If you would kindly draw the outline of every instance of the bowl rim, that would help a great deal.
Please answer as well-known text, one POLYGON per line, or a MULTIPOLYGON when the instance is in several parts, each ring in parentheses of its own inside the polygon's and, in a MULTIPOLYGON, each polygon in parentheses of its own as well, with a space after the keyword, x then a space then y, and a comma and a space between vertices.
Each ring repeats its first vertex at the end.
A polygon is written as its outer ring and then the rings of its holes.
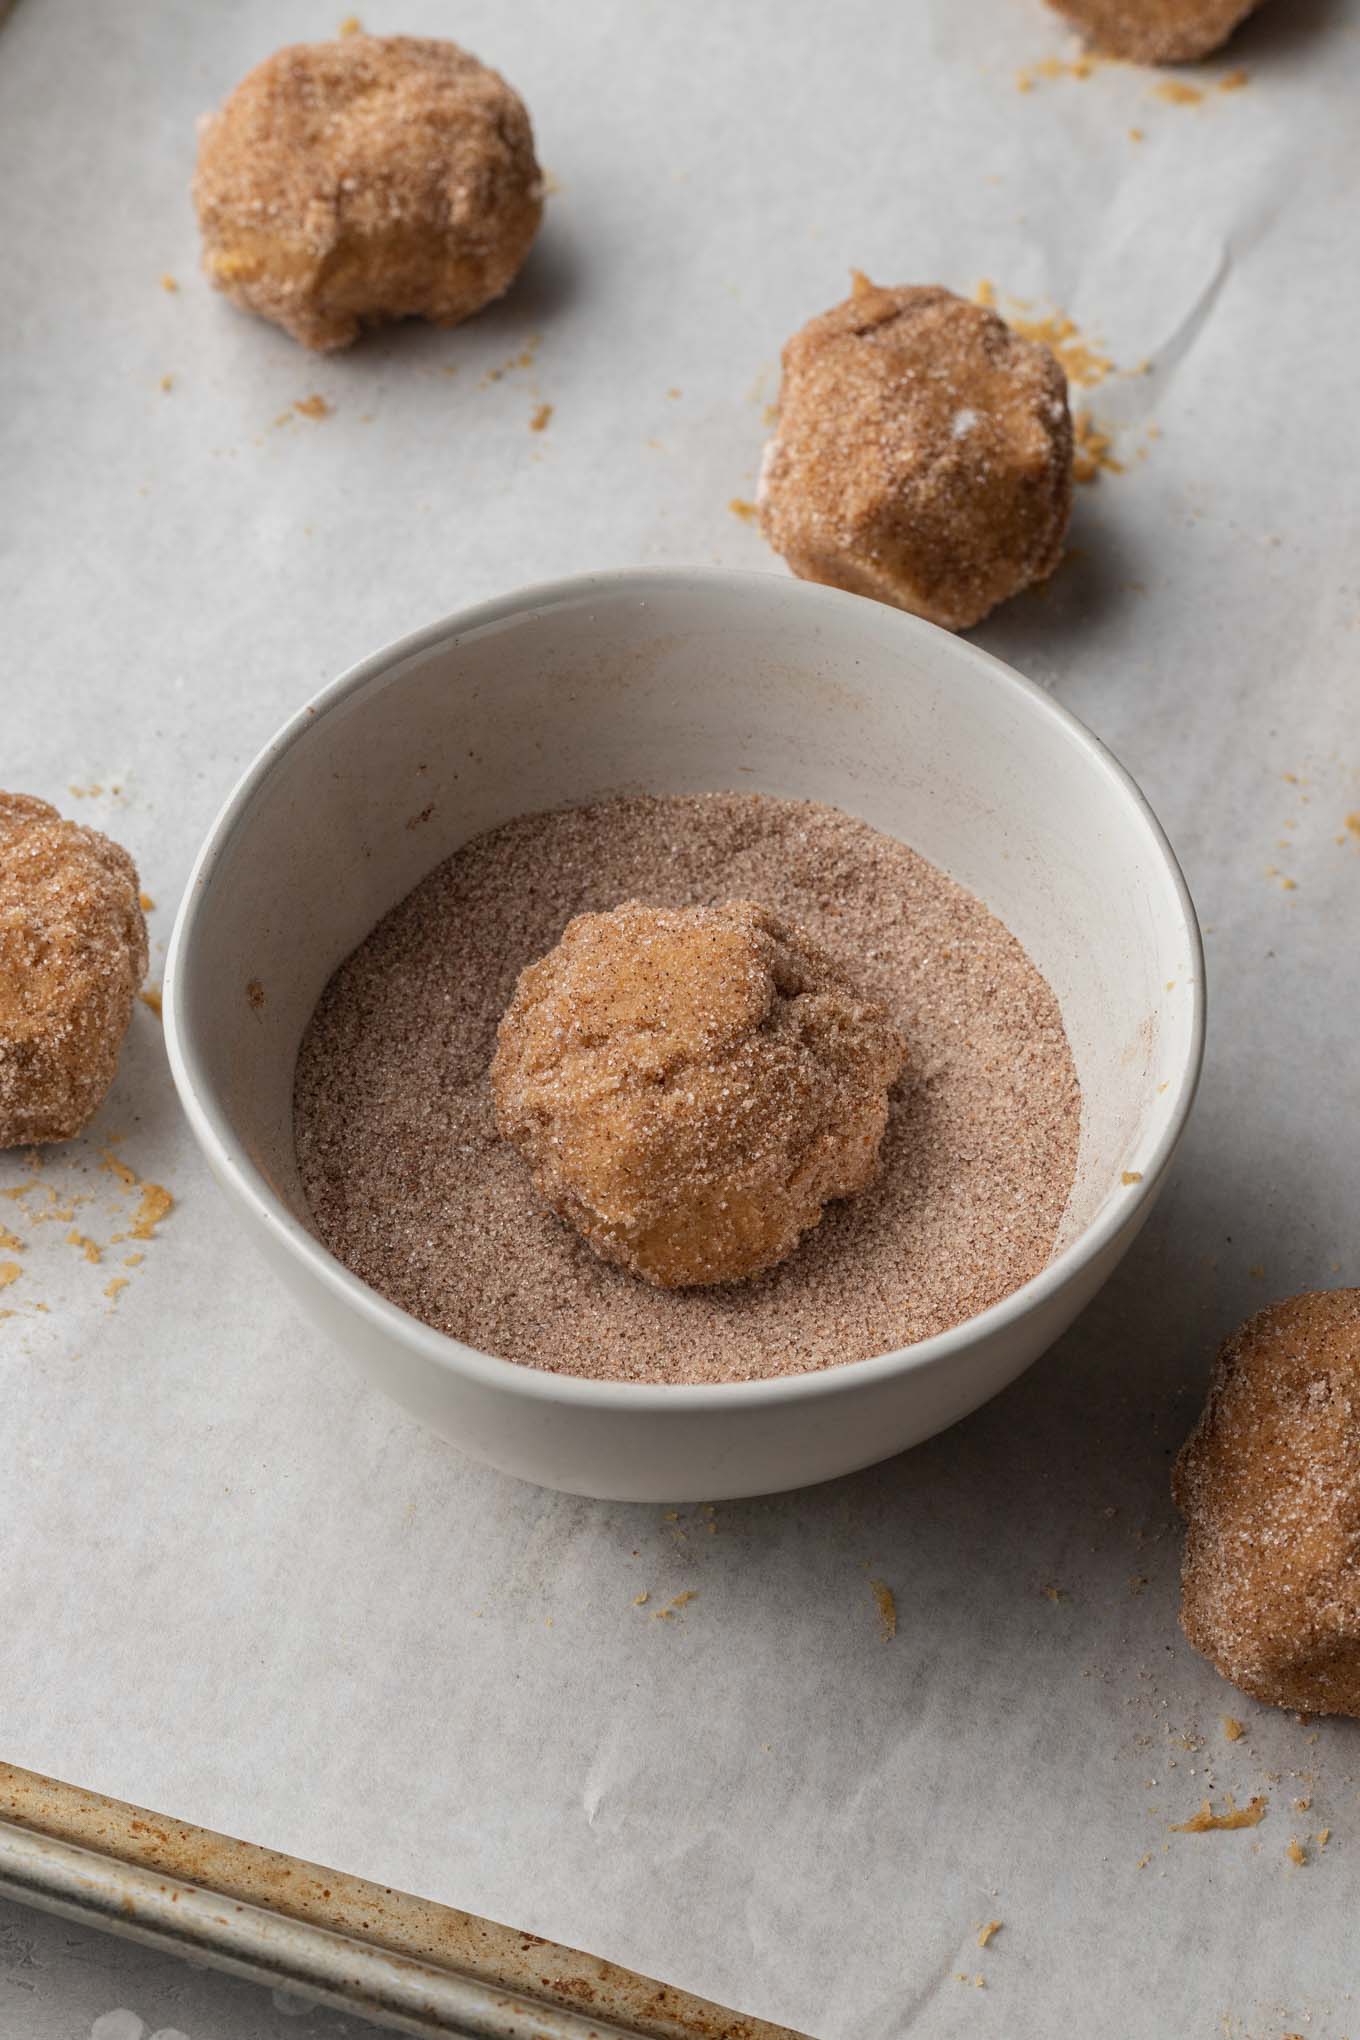
POLYGON ((196 855, 177 911, 164 973, 164 1024, 170 1066, 183 1109, 215 1175, 307 1272, 376 1331, 480 1387, 542 1402, 619 1412, 716 1412, 850 1395, 904 1374, 931 1371, 1015 1324, 1057 1296, 1137 1220, 1154 1198, 1183 1134, 1202 1074, 1206 1028, 1205 959, 1196 910, 1170 841, 1139 786, 1098 737, 1044 690, 985 649, 908 613, 867 602, 862 596, 770 572, 679 566, 603 570, 534 583, 469 606, 397 639, 357 662, 303 703, 258 753, 223 802, 196 855), (1176 1076, 1162 1132, 1126 1200, 1108 1200, 1100 1213, 1036 1275, 986 1310, 913 1345, 804 1372, 721 1383, 658 1383, 583 1378, 501 1358, 442 1333, 389 1301, 354 1274, 293 1216, 239 1142, 208 1078, 190 1025, 184 991, 209 881, 256 795, 288 752, 342 705, 405 661, 500 623, 607 594, 634 600, 686 585, 698 590, 747 586, 762 596, 852 616, 868 607, 894 618, 908 636, 926 634, 949 645, 949 656, 980 668, 1071 739, 1147 833, 1169 878, 1191 964, 1191 1007, 1187 1054, 1176 1076))

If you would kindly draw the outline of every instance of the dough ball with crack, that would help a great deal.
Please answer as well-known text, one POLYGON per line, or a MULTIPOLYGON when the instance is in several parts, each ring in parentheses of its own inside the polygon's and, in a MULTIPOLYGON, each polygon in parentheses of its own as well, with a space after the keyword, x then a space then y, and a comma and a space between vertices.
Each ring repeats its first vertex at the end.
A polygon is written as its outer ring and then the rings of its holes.
POLYGON ((239 305, 274 322, 311 349, 332 350, 351 344, 365 326, 414 316, 453 326, 504 293, 520 269, 541 221, 542 186, 527 109, 504 79, 450 41, 357 35, 334 42, 286 47, 253 69, 203 129, 193 187, 209 277, 239 305))
POLYGON ((68 1139, 79 1133, 99 1106, 112 1083, 135 997, 147 969, 148 951, 135 867, 125 851, 97 831, 65 820, 48 803, 25 795, 0 793, 0 1147, 68 1139))
POLYGON ((998 603, 1052 573, 1061 556, 1072 496, 1072 433, 1064 372, 1049 348, 1016 335, 997 314, 935 286, 879 288, 856 272, 851 298, 804 326, 785 346, 777 425, 766 452, 758 497, 761 530, 797 575, 879 599, 957 631, 976 623, 998 603))
POLYGON ((1228 1340, 1217 1357, 1203 1415, 1175 1465, 1174 1496, 1187 1524, 1181 1619, 1188 1640, 1240 1689, 1273 1705, 1315 1713, 1360 1714, 1360 1289, 1302 1294, 1261 1311, 1228 1340))
POLYGON ((1173 64, 1201 59, 1221 47, 1262 0, 1049 0, 1049 4, 1081 32, 1092 49, 1101 55, 1138 63, 1173 64))
POLYGON ((629 902, 608 913, 575 917, 552 952, 524 970, 500 1027, 492 1074, 498 1127, 528 1161, 538 1193, 602 1255, 663 1288, 733 1282, 780 1262, 820 1219, 825 1202, 862 1190, 875 1177, 892 1085, 904 1064, 905 1047, 883 1008, 858 992, 848 975, 811 937, 753 902, 671 909, 629 902))

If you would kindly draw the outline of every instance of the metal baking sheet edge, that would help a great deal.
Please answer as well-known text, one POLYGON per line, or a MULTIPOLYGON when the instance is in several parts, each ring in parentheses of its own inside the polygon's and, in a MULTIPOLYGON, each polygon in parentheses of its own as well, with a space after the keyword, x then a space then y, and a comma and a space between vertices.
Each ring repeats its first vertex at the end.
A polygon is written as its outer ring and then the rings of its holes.
POLYGON ((11 1765, 0 1764, 0 1894, 276 1988, 287 1989, 407 2033, 496 2040, 806 2040, 783 2028, 733 2012, 597 1958, 464 1912, 175 1820, 11 1765))

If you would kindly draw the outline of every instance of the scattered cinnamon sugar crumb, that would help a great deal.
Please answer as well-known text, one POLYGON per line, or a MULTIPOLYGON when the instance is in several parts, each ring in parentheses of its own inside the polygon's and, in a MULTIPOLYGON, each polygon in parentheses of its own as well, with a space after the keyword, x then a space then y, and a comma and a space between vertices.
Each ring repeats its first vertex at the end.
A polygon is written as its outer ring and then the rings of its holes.
POLYGON ((1112 435, 1097 427, 1089 411, 1080 410, 1073 417, 1074 452, 1073 457, 1073 477, 1079 484, 1097 481, 1101 472, 1124 473, 1124 465, 1112 455, 1112 435))
POLYGON ((104 1294, 110 1301, 116 1303, 118 1297, 122 1290, 129 1286, 130 1277, 122 1276, 113 1276, 105 1287, 104 1294))
POLYGON ((143 988, 139 995, 142 1002, 159 1018, 162 1014, 162 1007, 163 1003, 161 986, 150 985, 143 988))
POLYGON ((1297 1866, 1302 1866, 1307 1863, 1308 1858, 1305 1850, 1297 1838, 1291 1838, 1285 1852, 1290 1862, 1297 1866))
POLYGON ((1249 82, 1249 75, 1245 69, 1240 68, 1228 74, 1219 81, 1218 90, 1222 92, 1231 92, 1239 90, 1247 86, 1249 82))
POLYGON ((639 1607, 646 1605, 650 1599, 650 1594, 648 1590, 643 1590, 634 1597, 633 1605, 639 1607))
POLYGON ((252 979, 245 987, 246 995, 248 1002, 254 1010, 261 1010, 266 1002, 264 987, 258 979, 252 979))
POLYGON ((1244 1725, 1241 1721, 1231 1716, 1222 1718, 1222 1727, 1225 1738, 1231 1742, 1235 1742, 1243 1738, 1246 1732, 1244 1725))
POLYGON ((652 1619, 665 1620, 673 1619, 675 1613, 685 1607, 698 1597, 698 1590, 685 1590, 675 1596, 670 1603, 655 1612, 652 1619))
POLYGON ((991 1920, 980 1929, 977 1938, 977 1944, 979 1948, 985 1949, 993 1938, 1001 1929, 1003 1923, 998 1920, 991 1920))
POLYGON ((101 1250, 93 1240, 73 1229, 67 1234, 67 1243, 77 1247, 81 1250, 86 1261, 92 1264, 98 1264, 101 1259, 101 1250))
POLYGON ((1122 1171, 1121 1180, 1124 1185, 1131 1186, 1143 1180, 1142 1171, 1122 1171))
POLYGON ((135 1187, 139 1180, 135 1172, 114 1153, 111 1146, 104 1149, 104 1157, 100 1166, 108 1173, 116 1175, 120 1181, 129 1187, 135 1187))
POLYGON ((1074 321, 1066 314, 1056 309, 1038 316, 1030 316, 1031 308, 1026 301, 1007 297, 1005 310, 1001 308, 997 287, 988 279, 981 279, 974 288, 973 301, 987 308, 1000 310, 1008 326, 1022 338, 1045 345, 1057 357, 1070 383, 1083 388, 1094 387, 1115 371, 1115 362, 1083 335, 1074 321))
POLYGON ((530 430, 537 433, 544 432, 553 415, 554 408, 551 403, 543 402, 538 405, 530 420, 530 430))
POLYGON ((894 1638, 897 1630, 897 1614, 894 1594, 887 1584, 878 1580, 871 1580, 870 1584, 877 1606, 882 1640, 886 1642, 894 1638))
POLYGON ((1360 811, 1355 811, 1347 814, 1345 818, 1345 830, 1360 839, 1360 811))
POLYGON ((1295 1798, 1293 1802, 1293 1809, 1297 1812, 1305 1812, 1311 1809, 1312 1803, 1311 1794, 1295 1798))
POLYGON ((173 295, 178 292, 179 286, 175 276, 167 273, 160 278, 162 290, 173 295))
POLYGON ((155 907, 155 902, 145 891, 139 892, 139 903, 144 913, 153 911, 155 907))
POLYGON ((320 393, 314 393, 303 399, 294 400, 293 409, 299 414, 310 419, 319 420, 331 415, 333 407, 320 393))
POLYGON ((164 393, 169 393, 173 390, 174 384, 174 377, 169 373, 164 373, 159 380, 159 388, 164 393))
POLYGON ((1048 1584, 1043 1586, 1041 1590, 1045 1597, 1056 1605, 1069 1597, 1066 1590, 1056 1585, 1048 1584))
POLYGON ((1314 1839, 1320 1848, 1325 1848, 1331 1839, 1331 1830, 1329 1827, 1321 1829, 1317 1832, 1314 1839))
POLYGON ((122 1264, 127 1267, 137 1267, 143 1263, 145 1256, 140 1250, 122 1257, 122 1264))
POLYGON ((1140 143, 1145 139, 1145 133, 1141 128, 1135 127, 1131 127, 1128 131, 1128 138, 1131 142, 1140 143))
POLYGON ((728 507, 731 513, 746 522, 754 522, 758 514, 757 507, 753 502, 734 496, 729 502, 728 507))
POLYGON ((339 37, 346 38, 358 35, 363 33, 362 24, 359 18, 353 13, 343 18, 339 25, 338 31, 339 37))
POLYGON ((0 1289, 6 1288, 11 1285, 19 1278, 23 1271, 20 1263, 13 1260, 0 1261, 0 1289))
POLYGON ((1069 79, 1081 81, 1090 77, 1097 67, 1099 60, 1092 54, 1082 54, 1071 60, 1066 60, 1053 56, 1046 57, 1019 71, 1016 77, 1016 88, 1023 93, 1031 92, 1038 80, 1051 81, 1069 79))
POLYGON ((1174 79, 1164 81, 1153 88, 1154 96, 1167 103, 1178 105, 1191 105, 1200 103, 1205 95, 1201 88, 1174 79))
POLYGON ((1199 1833, 1211 1831, 1243 1829, 1259 1825, 1267 1809, 1268 1801, 1260 1795, 1254 1796, 1244 1808, 1237 1808, 1233 1795, 1228 1794, 1225 1812, 1213 1814, 1210 1798, 1205 1797, 1199 1810, 1185 1822, 1170 1824, 1170 1831, 1180 1833, 1199 1833))
POLYGON ((141 1184, 142 1197, 132 1225, 124 1238, 149 1241, 155 1237, 155 1230, 173 1208, 173 1196, 164 1186, 144 1180, 141 1184))

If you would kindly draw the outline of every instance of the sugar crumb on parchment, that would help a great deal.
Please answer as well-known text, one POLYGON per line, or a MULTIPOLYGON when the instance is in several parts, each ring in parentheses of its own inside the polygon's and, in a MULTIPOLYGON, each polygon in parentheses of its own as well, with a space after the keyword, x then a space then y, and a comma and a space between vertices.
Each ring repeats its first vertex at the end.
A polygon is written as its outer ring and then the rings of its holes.
POLYGON ((1268 1809, 1268 1801, 1261 1795, 1253 1796, 1245 1807, 1238 1807, 1232 1794, 1228 1794, 1225 1811, 1215 1814, 1212 1809, 1211 1800, 1206 1796, 1197 1812, 1184 1822, 1170 1824, 1170 1832, 1190 1834, 1243 1829, 1259 1825, 1268 1809))
POLYGON ((897 1629, 897 1613, 895 1597, 891 1588, 883 1581, 874 1579, 869 1582, 877 1608, 881 1640, 887 1642, 895 1637, 897 1629))

